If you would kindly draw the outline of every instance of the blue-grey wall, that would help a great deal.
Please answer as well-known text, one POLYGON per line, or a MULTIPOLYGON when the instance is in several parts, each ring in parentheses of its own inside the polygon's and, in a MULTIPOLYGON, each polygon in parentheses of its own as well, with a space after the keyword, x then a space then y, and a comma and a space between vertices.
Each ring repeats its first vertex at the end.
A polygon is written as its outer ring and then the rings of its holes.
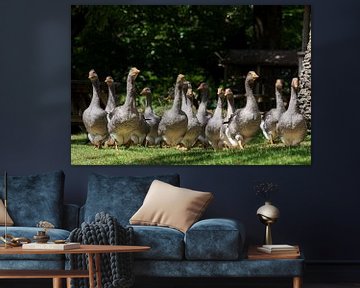
MULTIPOLYGON (((360 97, 358 84, 360 27, 359 2, 355 0, 331 1, 313 3, 312 39, 313 63, 313 137, 313 164, 309 167, 236 166, 198 167, 167 166, 151 167, 76 167, 70 165, 70 4, 96 3, 88 1, 40 1, 14 0, 0 2, 0 75, 1 79, 0 96, 0 171, 7 170, 10 175, 24 175, 62 168, 66 173, 65 201, 79 204, 83 203, 86 197, 87 177, 91 172, 115 175, 151 175, 178 172, 182 179, 182 186, 195 189, 214 192, 215 200, 209 208, 207 216, 238 218, 245 223, 251 243, 261 243, 263 227, 256 218, 256 210, 263 202, 253 193, 253 183, 258 179, 267 179, 279 184, 280 190, 273 200, 281 211, 281 218, 272 230, 275 242, 301 244, 308 260, 343 260, 360 261, 360 251, 358 247, 360 236, 357 211, 360 204, 359 175, 356 171, 360 159, 357 138, 359 130, 359 119, 360 97)), ((298 4, 298 1, 278 1, 271 4, 298 4)), ((244 4, 239 1, 218 2, 218 4, 244 4)), ((177 1, 176 3, 211 3, 207 2, 177 1)), ((250 1, 254 4, 268 3, 266 1, 250 1)), ((121 3, 115 1, 105 3, 121 3)), ((134 1, 143 4, 147 2, 134 1)))

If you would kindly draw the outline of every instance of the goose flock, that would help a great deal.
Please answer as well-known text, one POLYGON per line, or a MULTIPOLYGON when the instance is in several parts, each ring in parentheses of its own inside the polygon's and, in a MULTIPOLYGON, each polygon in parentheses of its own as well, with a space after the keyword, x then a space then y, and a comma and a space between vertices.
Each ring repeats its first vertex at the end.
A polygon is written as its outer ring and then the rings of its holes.
POLYGON ((183 74, 178 75, 175 83, 174 98, 171 108, 165 111, 161 117, 154 112, 152 106, 152 91, 148 86, 141 90, 140 96, 146 96, 146 104, 144 108, 144 113, 140 113, 136 103, 137 91, 135 87, 135 81, 140 71, 133 66, 128 73, 125 102, 121 105, 116 107, 117 100, 115 93, 113 77, 108 76, 105 81, 108 86, 108 101, 104 110, 100 105, 100 82, 95 70, 91 70, 88 77, 92 84, 92 99, 90 104, 83 114, 83 122, 87 131, 89 140, 95 148, 115 146, 117 150, 121 144, 127 147, 131 145, 160 146, 166 145, 184 150, 189 150, 195 145, 201 145, 206 148, 211 146, 214 150, 229 149, 242 149, 260 130, 271 145, 280 140, 287 146, 297 146, 305 139, 307 132, 307 125, 304 117, 297 108, 297 101, 299 86, 299 78, 293 78, 291 84, 291 95, 287 111, 284 104, 282 92, 284 85, 284 81, 280 79, 276 80, 275 85, 276 107, 261 115, 259 108, 253 92, 254 83, 260 77, 253 71, 248 72, 245 80, 246 102, 244 107, 235 110, 234 95, 230 88, 217 88, 217 106, 211 115, 207 108, 210 94, 208 85, 202 82, 197 89, 201 100, 197 110, 193 104, 194 94, 191 83, 186 80, 183 74), (227 111, 223 111, 224 102, 227 104, 227 111))

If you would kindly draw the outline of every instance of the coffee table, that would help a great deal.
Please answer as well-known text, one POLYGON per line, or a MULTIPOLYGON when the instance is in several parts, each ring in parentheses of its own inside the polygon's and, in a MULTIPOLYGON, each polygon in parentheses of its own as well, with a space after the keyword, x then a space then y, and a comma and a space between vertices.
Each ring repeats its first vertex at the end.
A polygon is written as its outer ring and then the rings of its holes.
POLYGON ((65 250, 26 250, 21 248, 23 247, 0 248, 0 254, 11 254, 15 255, 36 254, 87 254, 88 258, 88 270, 0 270, 0 279, 14 279, 47 278, 53 278, 53 288, 58 288, 62 287, 62 279, 66 278, 69 285, 71 278, 89 278, 89 288, 95 288, 95 281, 93 275, 95 274, 97 288, 102 288, 101 279, 101 253, 115 253, 138 252, 144 252, 151 248, 147 246, 137 246, 115 245, 80 245, 81 248, 65 250))

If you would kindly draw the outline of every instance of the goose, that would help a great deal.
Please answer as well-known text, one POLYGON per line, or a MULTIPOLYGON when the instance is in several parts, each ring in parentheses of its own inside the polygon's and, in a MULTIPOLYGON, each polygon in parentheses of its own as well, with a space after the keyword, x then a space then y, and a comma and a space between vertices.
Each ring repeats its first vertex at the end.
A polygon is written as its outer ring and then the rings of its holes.
POLYGON ((108 97, 107 104, 105 108, 106 113, 109 115, 115 109, 116 105, 116 98, 114 85, 114 81, 112 77, 111 76, 107 76, 104 82, 107 84, 108 88, 108 97))
POLYGON ((150 88, 145 86, 139 95, 146 96, 146 105, 145 109, 144 114, 145 119, 150 128, 149 132, 146 136, 146 146, 151 145, 157 145, 160 143, 161 137, 159 137, 158 132, 158 128, 161 117, 157 115, 153 112, 152 103, 152 93, 150 88))
POLYGON ((135 85, 135 79, 141 71, 134 67, 130 69, 127 79, 127 92, 125 102, 123 105, 115 108, 112 113, 112 116, 108 125, 108 129, 111 136, 115 141, 115 146, 117 150, 118 145, 130 145, 131 141, 135 144, 142 144, 144 141, 149 128, 145 121, 144 117, 140 115, 136 108, 135 101, 136 90, 135 85))
MULTIPOLYGON (((111 121, 112 113, 116 106, 116 101, 117 101, 115 93, 114 82, 113 78, 111 76, 107 76, 104 82, 107 84, 108 88, 108 97, 107 104, 105 108, 105 112, 107 113, 107 121, 109 122, 111 121)), ((108 137, 108 138, 104 144, 105 147, 114 146, 115 144, 115 142, 113 138, 112 137, 108 137)))
POLYGON ((227 112, 222 125, 220 132, 220 137, 223 142, 224 146, 228 148, 232 147, 232 146, 225 132, 228 126, 229 121, 231 117, 235 111, 234 98, 232 90, 229 88, 227 88, 224 95, 227 101, 227 112))
POLYGON ((187 130, 188 120, 186 114, 181 109, 181 91, 183 88, 183 84, 185 80, 185 76, 183 74, 179 74, 176 81, 174 95, 174 99, 172 107, 168 110, 165 111, 160 121, 158 129, 158 133, 162 140, 166 142, 169 146, 174 146, 178 145, 184 136, 187 130))
POLYGON ((197 118, 194 114, 193 109, 193 96, 192 88, 190 82, 185 81, 183 86, 182 93, 182 110, 187 115, 188 121, 187 130, 181 142, 184 146, 186 151, 187 150, 191 149, 196 142, 198 138, 202 131, 202 126, 197 118))
POLYGON ((218 96, 217 106, 216 107, 214 113, 212 117, 208 122, 205 129, 205 135, 209 142, 212 147, 216 150, 223 148, 224 141, 221 138, 221 130, 223 123, 222 109, 224 96, 225 96, 223 88, 218 88, 217 94, 218 96))
POLYGON ((277 126, 277 130, 279 134, 281 141, 287 146, 295 146, 301 143, 304 139, 307 133, 307 128, 306 121, 303 115, 299 113, 297 105, 297 101, 299 86, 299 82, 298 78, 293 78, 291 84, 291 95, 289 103, 288 108, 281 116, 278 122, 277 126))
POLYGON ((277 132, 276 126, 279 120, 281 115, 286 111, 285 106, 283 101, 282 92, 284 81, 281 79, 277 79, 275 83, 276 108, 271 109, 271 110, 264 114, 264 115, 261 122, 260 127, 266 139, 270 141, 271 144, 274 144, 274 140, 278 137, 277 132))
POLYGON ((89 73, 89 78, 92 84, 93 91, 92 95, 92 99, 90 105, 84 111, 82 117, 83 122, 87 131, 90 142, 97 148, 101 148, 102 144, 105 142, 109 135, 107 128, 107 119, 105 110, 101 108, 99 95, 100 91, 100 83, 97 74, 93 68, 89 73))
POLYGON ((199 139, 202 144, 206 147, 208 144, 208 142, 205 136, 205 128, 208 122, 211 117, 207 111, 207 107, 209 95, 209 88, 207 84, 203 82, 204 83, 201 83, 197 89, 199 92, 201 99, 196 115, 197 118, 201 125, 202 129, 201 133, 198 139, 199 139))
POLYGON ((247 75, 245 80, 246 100, 246 104, 244 108, 238 109, 236 110, 229 120, 228 126, 225 132, 232 147, 233 148, 237 148, 244 149, 244 144, 248 142, 257 132, 259 129, 261 118, 260 112, 255 98, 253 92, 253 86, 255 81, 259 76, 253 71, 249 71, 247 75))

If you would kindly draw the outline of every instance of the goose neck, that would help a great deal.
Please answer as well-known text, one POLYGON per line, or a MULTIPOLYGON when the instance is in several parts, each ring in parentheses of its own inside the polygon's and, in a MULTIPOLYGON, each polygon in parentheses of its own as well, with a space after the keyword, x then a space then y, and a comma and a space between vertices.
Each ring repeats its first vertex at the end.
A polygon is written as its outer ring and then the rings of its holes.
POLYGON ((235 112, 234 99, 233 97, 227 97, 227 117, 229 117, 235 112))
POLYGON ((253 93, 253 84, 250 84, 250 81, 248 80, 245 81, 246 100, 246 104, 245 108, 258 109, 257 103, 253 93))
POLYGON ((214 116, 218 117, 222 115, 222 104, 223 102, 221 97, 219 95, 216 108, 214 114, 214 116))
POLYGON ((182 104, 181 97, 181 90, 182 88, 180 83, 177 83, 175 87, 174 98, 174 100, 172 108, 173 109, 177 111, 180 111, 181 109, 181 102, 182 104))
POLYGON ((135 82, 132 76, 128 75, 127 82, 127 92, 125 101, 124 105, 127 106, 131 106, 133 105, 136 91, 134 83, 135 82))
POLYGON ((151 108, 152 106, 152 95, 149 93, 150 94, 146 94, 146 107, 147 107, 151 108))
POLYGON ((298 112, 296 111, 298 111, 297 106, 297 90, 296 92, 295 88, 291 87, 291 94, 289 103, 288 107, 288 111, 298 112))
POLYGON ((113 85, 111 85, 110 87, 109 85, 108 92, 108 99, 106 107, 106 110, 112 110, 114 109, 116 105, 115 96, 115 90, 113 85))
POLYGON ((284 109, 285 107, 283 100, 283 98, 281 93, 277 88, 275 93, 276 97, 276 107, 279 109, 284 109))
POLYGON ((92 84, 93 90, 91 104, 89 105, 95 105, 100 106, 100 100, 99 96, 100 92, 100 83, 98 79, 93 81, 92 80, 92 84))

